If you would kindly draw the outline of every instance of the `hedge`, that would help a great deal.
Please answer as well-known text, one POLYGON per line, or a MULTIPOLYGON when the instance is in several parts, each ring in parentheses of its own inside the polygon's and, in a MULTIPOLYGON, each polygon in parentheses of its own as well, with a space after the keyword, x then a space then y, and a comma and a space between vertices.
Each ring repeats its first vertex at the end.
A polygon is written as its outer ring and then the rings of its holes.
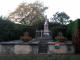
POLYGON ((58 33, 61 32, 64 34, 62 35, 66 37, 66 27, 51 27, 52 39, 54 39, 57 35, 58 37, 58 33))
POLYGON ((19 39, 20 36, 23 36, 23 33, 27 31, 28 33, 29 31, 29 35, 34 38, 36 33, 36 27, 32 27, 27 25, 17 24, 16 24, 12 22, 7 19, 5 20, 1 18, 3 17, 0 17, 0 41, 8 41, 15 40, 19 39))
POLYGON ((80 36, 80 19, 78 19, 78 24, 79 34, 80 36))
POLYGON ((15 26, 14 31, 16 35, 15 36, 16 38, 20 38, 18 37, 23 36, 24 32, 29 32, 29 37, 30 35, 33 39, 34 38, 36 34, 36 29, 38 28, 31 26, 30 26, 19 24, 15 24, 15 26))
POLYGON ((0 41, 3 41, 4 39, 4 41, 13 39, 13 38, 14 32, 13 34, 14 23, 9 21, 10 20, 5 19, 7 20, 3 20, 1 16, 0 18, 0 41))
POLYGON ((78 19, 74 21, 67 25, 67 37, 70 41, 72 38, 72 34, 75 35, 74 33, 75 27, 76 25, 78 28, 80 33, 80 19, 78 19))

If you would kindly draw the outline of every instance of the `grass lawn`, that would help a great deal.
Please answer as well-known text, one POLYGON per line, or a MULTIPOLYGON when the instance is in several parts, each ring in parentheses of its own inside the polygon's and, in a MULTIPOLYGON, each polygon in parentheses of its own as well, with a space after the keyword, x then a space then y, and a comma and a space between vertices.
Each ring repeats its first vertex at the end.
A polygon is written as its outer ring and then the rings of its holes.
POLYGON ((80 60, 80 54, 72 55, 73 54, 69 55, 60 55, 48 54, 38 54, 32 55, 28 54, 30 55, 0 55, 0 60, 80 60))

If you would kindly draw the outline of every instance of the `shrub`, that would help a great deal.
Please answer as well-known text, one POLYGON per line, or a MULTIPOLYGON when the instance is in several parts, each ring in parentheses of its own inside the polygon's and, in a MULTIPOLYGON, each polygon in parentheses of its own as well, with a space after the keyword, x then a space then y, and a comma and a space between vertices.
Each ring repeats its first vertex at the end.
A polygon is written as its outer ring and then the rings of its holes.
POLYGON ((8 41, 15 40, 19 39, 20 36, 23 36, 23 33, 27 31, 28 33, 29 31, 29 37, 30 35, 33 39, 35 37, 36 31, 36 27, 32 27, 27 25, 20 24, 16 24, 12 22, 7 19, 5 20, 1 18, 3 17, 0 17, 0 41, 8 41))
MULTIPOLYGON (((78 28, 80 30, 80 19, 78 19, 74 21, 67 25, 67 37, 70 40, 72 39, 72 33, 73 33, 73 35, 75 35, 74 31, 75 32, 74 30, 75 30, 75 26, 77 26, 78 28)), ((80 32, 80 31, 79 31, 80 32)))
POLYGON ((3 20, 2 17, 0 17, 0 41, 5 41, 12 40, 14 35, 13 31, 14 25, 14 23, 8 20, 9 19, 3 20))
POLYGON ((15 39, 19 39, 19 37, 24 35, 24 32, 28 32, 29 33, 29 37, 30 35, 33 39, 35 37, 36 33, 36 27, 34 27, 26 25, 20 24, 15 24, 14 27, 14 32, 16 35, 15 34, 15 39))
POLYGON ((52 35, 52 39, 53 39, 57 36, 59 32, 62 32, 65 37, 66 37, 66 27, 52 27, 51 30, 52 35))
POLYGON ((76 25, 75 30, 75 35, 73 35, 72 41, 73 43, 73 47, 74 45, 75 51, 76 53, 80 53, 80 39, 78 27, 76 25))

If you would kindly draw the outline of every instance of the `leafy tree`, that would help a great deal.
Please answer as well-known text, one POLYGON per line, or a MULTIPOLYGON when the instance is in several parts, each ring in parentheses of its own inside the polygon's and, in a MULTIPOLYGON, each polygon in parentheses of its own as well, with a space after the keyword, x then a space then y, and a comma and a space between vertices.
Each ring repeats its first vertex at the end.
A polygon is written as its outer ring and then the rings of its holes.
POLYGON ((73 22, 73 20, 69 20, 69 23, 73 22))
POLYGON ((30 4, 26 3, 21 3, 15 11, 10 13, 9 17, 10 17, 11 20, 13 18, 14 23, 15 22, 19 22, 19 23, 32 25, 32 23, 36 21, 41 19, 42 21, 44 18, 44 12, 47 8, 48 10, 48 7, 46 7, 43 5, 44 4, 38 1, 37 1, 33 3, 28 3, 30 4))
POLYGON ((67 23, 70 17, 64 12, 58 13, 60 12, 56 12, 51 19, 55 22, 59 22, 62 26, 67 23))

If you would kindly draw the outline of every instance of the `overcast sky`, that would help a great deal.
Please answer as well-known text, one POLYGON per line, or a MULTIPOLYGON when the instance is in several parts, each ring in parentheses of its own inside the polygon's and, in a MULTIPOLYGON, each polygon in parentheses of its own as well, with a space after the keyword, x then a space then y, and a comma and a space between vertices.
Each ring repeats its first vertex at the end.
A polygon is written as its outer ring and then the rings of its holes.
MULTIPOLYGON (((48 6, 49 8, 50 9, 46 10, 45 15, 47 15, 48 18, 51 18, 53 15, 54 14, 58 11, 59 12, 64 12, 70 16, 70 19, 74 20, 78 18, 80 18, 80 0, 40 0, 40 2, 43 2, 45 6, 48 6)), ((20 3, 24 1, 24 2, 28 2, 28 3, 36 1, 37 0, 1 0, 0 3, 0 17, 1 15, 4 16, 8 16, 8 13, 14 11, 15 9, 19 4, 20 3)))

